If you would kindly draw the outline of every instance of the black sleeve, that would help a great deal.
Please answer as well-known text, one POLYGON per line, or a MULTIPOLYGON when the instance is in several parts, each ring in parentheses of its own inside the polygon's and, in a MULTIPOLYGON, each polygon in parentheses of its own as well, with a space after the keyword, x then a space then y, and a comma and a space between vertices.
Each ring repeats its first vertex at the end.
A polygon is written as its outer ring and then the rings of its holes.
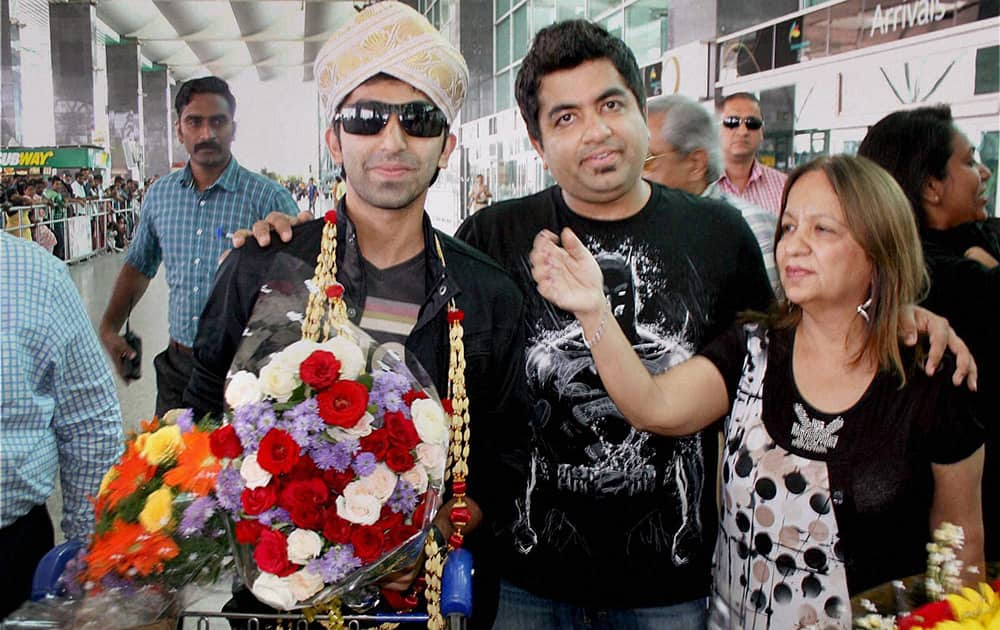
POLYGON ((970 456, 984 443, 985 435, 983 426, 975 414, 972 395, 964 386, 955 387, 950 380, 955 368, 953 357, 949 357, 932 378, 938 391, 936 404, 929 409, 933 415, 927 421, 929 430, 926 438, 931 461, 938 464, 951 464, 956 463, 970 456))
POLYGON ((735 321, 726 331, 712 341, 697 353, 713 363, 722 375, 725 382, 730 403, 736 399, 737 391, 742 375, 747 349, 747 339, 744 325, 735 321))
POLYGON ((477 250, 484 251, 482 245, 481 232, 479 228, 479 220, 482 210, 470 216, 459 226, 454 235, 455 238, 466 243, 477 250))
POLYGON ((247 252, 251 245, 246 244, 245 249, 233 249, 218 269, 211 294, 200 317, 198 331, 193 350, 193 369, 191 378, 183 396, 184 405, 194 408, 196 419, 207 413, 218 415, 224 411, 224 390, 227 373, 239 346, 259 291, 259 276, 248 259, 247 252))

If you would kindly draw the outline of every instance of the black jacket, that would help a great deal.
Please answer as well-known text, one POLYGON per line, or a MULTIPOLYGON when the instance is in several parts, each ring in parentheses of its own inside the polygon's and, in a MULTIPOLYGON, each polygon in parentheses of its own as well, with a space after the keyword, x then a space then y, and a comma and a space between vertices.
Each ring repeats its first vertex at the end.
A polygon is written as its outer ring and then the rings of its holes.
MULTIPOLYGON (((477 563, 477 617, 480 622, 491 620, 492 613, 479 607, 494 598, 487 592, 494 586, 481 583, 489 578, 490 551, 496 547, 492 538, 509 529, 511 498, 521 484, 527 439, 527 426, 523 372, 523 296, 512 280, 498 265, 482 253, 432 228, 425 214, 426 296, 416 323, 405 344, 428 373, 441 396, 447 395, 449 352, 447 304, 452 297, 465 316, 463 321, 467 387, 471 422, 468 493, 484 511, 485 523, 466 540, 477 563), (442 265, 436 253, 435 235, 440 242, 446 265, 442 265)), ((324 220, 319 219, 294 228, 292 241, 261 248, 253 241, 230 253, 218 270, 213 290, 201 316, 194 350, 193 374, 184 395, 184 404, 195 408, 196 417, 223 412, 225 379, 270 268, 278 256, 291 254, 313 268, 320 248, 324 220)), ((342 206, 338 215, 337 280, 344 285, 349 318, 357 325, 362 316, 366 295, 365 273, 354 228, 342 206)))

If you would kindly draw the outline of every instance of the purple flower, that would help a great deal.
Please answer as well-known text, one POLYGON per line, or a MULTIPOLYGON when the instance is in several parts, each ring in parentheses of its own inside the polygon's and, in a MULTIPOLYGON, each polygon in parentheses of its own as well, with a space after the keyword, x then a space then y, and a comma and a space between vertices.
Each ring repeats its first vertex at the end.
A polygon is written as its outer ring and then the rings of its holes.
POLYGON ((176 424, 183 433, 189 432, 194 428, 194 422, 193 409, 189 408, 182 412, 176 419, 176 424))
POLYGON ((393 492, 388 501, 388 505, 393 512, 409 515, 413 513, 416 508, 418 501, 416 490, 410 483, 400 478, 393 492))
POLYGON ((353 468, 359 477, 364 477, 370 475, 375 469, 377 462, 374 454, 366 451, 365 451, 358 454, 354 459, 353 468))
POLYGON ((361 566, 361 562, 354 554, 354 549, 351 544, 332 547, 323 557, 312 560, 307 566, 308 571, 321 577, 327 585, 341 580, 351 571, 361 566))
POLYGON ((306 448, 315 441, 315 436, 325 430, 326 426, 318 414, 318 406, 315 398, 311 398, 286 411, 283 415, 285 428, 300 447, 306 448))
POLYGON ((238 470, 230 468, 225 468, 220 471, 216 477, 216 498, 220 507, 230 513, 236 514, 242 509, 241 497, 244 487, 244 481, 238 470))
POLYGON ((216 502, 212 497, 206 496, 194 500, 185 510, 179 527, 179 531, 182 536, 189 537, 201 531, 204 527, 209 518, 213 515, 217 506, 216 502))
POLYGON ((388 411, 402 411, 408 414, 408 409, 402 398, 403 394, 410 390, 410 382, 406 377, 394 372, 378 372, 373 375, 373 385, 369 397, 370 402, 376 406, 378 410, 376 416, 380 418, 388 411))
POLYGON ((260 441, 270 428, 276 424, 276 418, 270 405, 266 402, 258 402, 242 406, 235 411, 232 423, 244 449, 250 451, 258 450, 260 441))
POLYGON ((258 520, 263 526, 270 527, 277 523, 291 523, 291 518, 290 513, 286 510, 277 506, 258 515, 258 520))

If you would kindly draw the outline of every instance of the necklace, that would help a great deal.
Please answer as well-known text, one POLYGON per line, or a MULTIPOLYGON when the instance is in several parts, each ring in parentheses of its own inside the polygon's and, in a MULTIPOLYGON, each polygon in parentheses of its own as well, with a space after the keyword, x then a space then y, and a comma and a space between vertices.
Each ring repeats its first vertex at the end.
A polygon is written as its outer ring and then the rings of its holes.
POLYGON ((796 421, 791 430, 792 440, 792 446, 799 449, 819 454, 824 454, 835 448, 840 437, 834 434, 844 426, 843 416, 837 416, 830 423, 826 423, 822 420, 812 418, 801 403, 795 402, 793 408, 796 417, 796 421))

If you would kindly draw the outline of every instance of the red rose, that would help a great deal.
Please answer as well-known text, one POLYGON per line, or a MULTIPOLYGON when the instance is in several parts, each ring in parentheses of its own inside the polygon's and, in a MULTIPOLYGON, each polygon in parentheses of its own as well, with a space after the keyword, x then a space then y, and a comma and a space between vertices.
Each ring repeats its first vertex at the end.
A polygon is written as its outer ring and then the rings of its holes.
POLYGON ((320 476, 321 472, 316 465, 312 458, 307 455, 300 455, 299 459, 294 467, 287 476, 287 480, 299 480, 315 478, 320 476))
POLYGON ((330 351, 316 350, 300 365, 300 379, 315 390, 323 390, 329 387, 340 378, 341 363, 330 351))
POLYGON ((343 471, 339 472, 332 468, 323 472, 323 479, 329 489, 336 494, 342 494, 347 485, 354 480, 355 475, 350 466, 343 471))
POLYGON ((350 522, 340 517, 337 513, 335 507, 331 507, 326 510, 325 517, 325 521, 323 525, 323 536, 332 543, 341 544, 347 544, 351 541, 352 526, 350 522))
POLYGON ((336 382, 329 388, 319 393, 317 399, 319 414, 326 424, 347 428, 353 428, 366 412, 368 403, 368 389, 363 385, 351 380, 342 380, 336 382))
POLYGON ((354 529, 351 535, 351 544, 354 546, 355 554, 363 563, 368 564, 377 559, 382 553, 383 535, 380 529, 374 526, 362 526, 354 529))
POLYGON ((279 500, 279 505, 291 513, 295 524, 300 527, 314 528, 299 523, 294 519, 297 512, 304 514, 309 510, 322 510, 329 497, 329 491, 322 479, 315 477, 310 479, 291 480, 283 486, 279 500))
POLYGON ((255 544, 259 539, 263 526, 256 520, 239 520, 235 526, 235 536, 239 544, 255 544))
POLYGON ((213 455, 218 458, 234 458, 239 456, 244 451, 233 426, 229 423, 211 432, 210 436, 210 449, 213 455))
POLYGON ((447 319, 449 323, 453 323, 460 322, 464 320, 464 312, 458 308, 453 311, 449 311, 447 314, 447 319))
POLYGON ((384 532, 400 526, 404 523, 404 514, 395 512, 387 505, 384 505, 380 513, 379 519, 374 526, 384 532))
POLYGON ((290 511, 292 523, 300 528, 318 531, 322 529, 323 525, 324 512, 322 507, 310 505, 297 505, 290 511))
POLYGON ((282 577, 289 576, 299 568, 289 561, 287 555, 287 539, 285 535, 277 531, 269 529, 263 529, 260 533, 259 541, 253 552, 253 556, 259 568, 263 571, 282 577))
POLYGON ((426 399, 429 397, 424 392, 413 390, 409 390, 403 394, 402 399, 407 406, 407 407, 411 407, 414 401, 420 399, 426 399))
POLYGON ((290 435, 283 430, 271 428, 261 441, 257 455, 258 464, 265 470, 275 475, 279 475, 290 472, 299 460, 300 448, 290 435))
POLYGON ((417 533, 418 528, 409 525, 401 524, 389 531, 385 536, 383 548, 386 552, 400 546, 412 536, 417 533))
POLYGON ((418 434, 411 421, 407 420, 403 414, 399 412, 386 412, 384 416, 384 430, 388 432, 390 441, 407 449, 411 449, 417 446, 421 441, 418 434))
POLYGON ((335 209, 330 209, 325 213, 324 218, 327 223, 335 224, 337 220, 337 213, 335 209))
POLYGON ((269 509, 275 505, 277 501, 277 491, 272 483, 267 486, 252 489, 248 488, 244 489, 241 495, 241 501, 244 511, 249 515, 257 515, 269 509))
POLYGON ((415 525, 419 527, 423 525, 425 514, 428 504, 428 500, 424 500, 418 505, 413 514, 411 522, 415 525))
POLYGON ((385 460, 386 465, 393 471, 397 473, 404 473, 412 469, 415 463, 412 455, 409 449, 403 447, 398 444, 393 444, 387 452, 385 460))
POLYGON ((389 446, 389 436, 387 432, 382 430, 377 430, 359 440, 360 448, 364 451, 372 453, 378 462, 384 459, 389 446))

